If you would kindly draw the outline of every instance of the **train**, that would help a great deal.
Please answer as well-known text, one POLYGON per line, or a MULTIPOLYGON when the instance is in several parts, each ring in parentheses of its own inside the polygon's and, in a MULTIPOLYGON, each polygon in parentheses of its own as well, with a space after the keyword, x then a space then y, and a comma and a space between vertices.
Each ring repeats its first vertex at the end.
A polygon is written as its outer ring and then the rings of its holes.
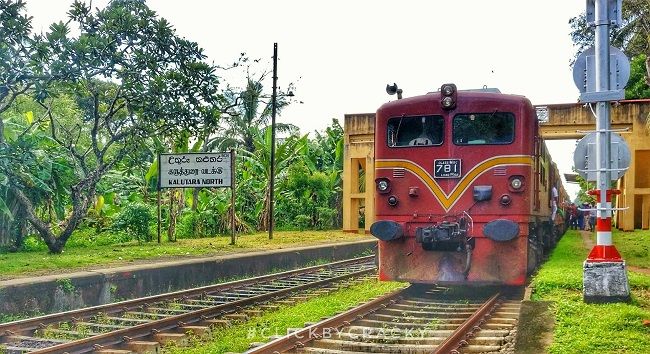
MULTIPOLYGON (((398 90, 398 99, 384 104, 375 113, 375 221, 370 228, 370 233, 378 239, 378 279, 442 285, 522 285, 566 230, 567 225, 562 206, 568 199, 557 166, 552 160, 540 131, 536 110, 525 96, 500 93, 497 89, 460 90, 453 84, 443 84, 438 91, 406 98, 398 90)), ((387 92, 394 93, 397 87, 388 85, 387 92)))

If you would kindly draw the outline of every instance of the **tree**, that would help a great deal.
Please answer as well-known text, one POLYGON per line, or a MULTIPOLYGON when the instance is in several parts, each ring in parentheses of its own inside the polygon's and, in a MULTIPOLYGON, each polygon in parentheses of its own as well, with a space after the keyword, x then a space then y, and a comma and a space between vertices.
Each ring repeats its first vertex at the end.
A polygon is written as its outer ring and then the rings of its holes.
POLYGON ((314 140, 310 141, 308 158, 310 169, 314 172, 318 171, 327 176, 329 186, 327 191, 329 195, 326 202, 326 206, 331 209, 336 211, 336 220, 334 220, 334 224, 339 227, 342 223, 342 204, 343 200, 342 193, 342 182, 341 175, 343 168, 344 133, 343 128, 340 124, 337 119, 332 119, 332 125, 327 127, 323 133, 316 131, 314 140))
MULTIPOLYGON (((241 184, 240 191, 245 185, 248 189, 249 198, 254 198, 255 210, 258 210, 257 217, 258 230, 268 230, 268 218, 270 210, 270 195, 269 182, 271 161, 270 160, 271 134, 271 128, 267 127, 263 130, 256 130, 253 141, 255 148, 253 153, 244 150, 240 151, 242 158, 245 162, 243 169, 248 170, 244 173, 245 179, 241 184), (262 191, 261 199, 256 197, 253 193, 255 191, 262 191)), ((307 135, 301 137, 294 134, 277 142, 277 146, 275 156, 275 161, 276 181, 275 188, 278 189, 286 179, 291 165, 295 162, 304 157, 307 150, 307 135)))
MULTIPOLYGON (((3 113, 5 145, 0 148, 0 174, 4 175, 4 183, 0 188, 6 201, 10 213, 0 218, 0 228, 4 245, 12 244, 16 248, 20 248, 27 231, 26 215, 14 193, 9 186, 9 176, 3 171, 11 171, 11 175, 19 176, 24 180, 26 187, 23 191, 36 204, 41 205, 40 217, 55 225, 64 215, 65 205, 70 202, 66 190, 71 184, 74 167, 67 157, 66 151, 53 143, 49 135, 49 127, 41 120, 45 113, 38 103, 25 96, 21 96, 3 113)), ((62 96, 56 99, 56 105, 52 108, 58 114, 69 115, 74 114, 76 105, 70 97, 62 96)))
MULTIPOLYGON (((612 28, 610 36, 611 45, 621 49, 631 58, 636 58, 641 55, 645 55, 644 62, 645 70, 640 66, 636 68, 644 72, 646 86, 650 85, 650 49, 650 3, 646 0, 625 0, 622 5, 622 23, 620 27, 612 28)), ((594 34, 593 27, 587 26, 585 14, 584 13, 569 20, 572 29, 571 36, 578 53, 593 45, 594 41, 594 34)))
MULTIPOLYGON (((272 112, 271 98, 264 91, 263 82, 269 72, 265 72, 256 79, 247 74, 247 86, 243 91, 227 90, 225 96, 229 108, 223 118, 225 129, 209 142, 209 146, 217 146, 222 150, 240 146, 250 153, 255 151, 254 139, 259 130, 269 125, 272 112)), ((291 103, 292 92, 289 84, 289 92, 277 94, 276 105, 276 115, 291 103)), ((291 124, 276 123, 276 129, 281 133, 297 132, 297 128, 291 124)))
MULTIPOLYGON (((0 30, 3 38, 8 38, 1 48, 12 48, 6 56, 17 55, 22 60, 15 66, 4 66, 0 84, 2 108, 20 94, 30 93, 36 98, 46 112, 43 123, 49 126, 50 137, 57 148, 63 148, 74 165, 75 181, 68 190, 72 205, 60 227, 52 227, 37 214, 38 203, 29 196, 30 181, 25 175, 3 168, 1 172, 9 177, 9 188, 21 205, 28 221, 36 230, 53 253, 61 252, 67 240, 86 214, 95 196, 97 184, 109 170, 138 148, 142 140, 152 136, 170 134, 182 130, 198 131, 216 124, 219 117, 218 90, 219 81, 214 67, 204 62, 205 56, 196 43, 178 37, 169 23, 147 7, 142 0, 113 0, 105 9, 92 11, 89 5, 76 0, 68 13, 68 22, 53 24, 45 36, 29 37, 30 20, 20 12, 25 8, 21 1, 0 0, 2 8, 0 30), (61 93, 74 97, 82 114, 71 121, 66 117, 60 116, 52 109, 55 101, 52 96, 61 93), (75 39, 68 34, 70 24, 77 25, 81 33, 75 39)), ((16 152, 18 144, 7 146, 4 158, 12 159, 16 152)), ((4 133, 4 127, 0 124, 0 138, 4 133)))
POLYGON ((650 98, 650 86, 647 80, 648 80, 646 68, 648 61, 648 56, 644 54, 640 54, 631 59, 631 64, 630 77, 627 85, 625 94, 627 99, 650 98))

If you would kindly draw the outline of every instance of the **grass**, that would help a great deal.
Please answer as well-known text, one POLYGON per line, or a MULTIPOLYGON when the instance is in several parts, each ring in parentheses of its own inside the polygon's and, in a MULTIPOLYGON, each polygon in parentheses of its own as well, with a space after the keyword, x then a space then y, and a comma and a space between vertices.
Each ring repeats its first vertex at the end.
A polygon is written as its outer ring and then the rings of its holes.
POLYGON ((650 268, 650 230, 635 230, 635 232, 614 232, 613 241, 618 250, 628 265, 636 266, 644 268, 650 268))
MULTIPOLYGON (((554 303, 555 323, 553 344, 548 349, 548 353, 650 353, 650 328, 643 326, 643 320, 650 319, 650 276, 628 271, 629 280, 633 300, 629 303, 603 304, 585 304, 582 299, 582 265, 589 252, 585 246, 579 233, 575 231, 568 231, 548 260, 533 280, 533 300, 550 301, 554 303)), ((614 237, 615 244, 626 260, 631 259, 640 267, 650 267, 650 262, 642 257, 628 257, 628 251, 634 249, 642 236, 637 233, 632 234, 616 233, 614 237)))
POLYGON ((243 352, 247 350, 252 342, 266 342, 269 336, 276 335, 285 335, 288 328, 302 328, 306 322, 317 322, 323 317, 328 317, 341 312, 351 307, 391 291, 406 286, 402 283, 390 282, 380 282, 376 280, 372 280, 338 290, 326 296, 320 296, 294 306, 281 306, 278 310, 266 312, 261 316, 252 318, 250 321, 214 331, 211 340, 191 348, 185 348, 169 347, 165 349, 165 353, 192 353, 196 354, 207 353, 243 352))
POLYGON ((340 231, 280 231, 274 233, 274 239, 269 241, 267 233, 258 233, 245 235, 238 237, 236 246, 229 245, 230 237, 220 237, 196 239, 180 239, 176 242, 164 242, 160 244, 155 242, 139 244, 135 242, 111 245, 66 248, 62 254, 51 254, 43 250, 0 254, 0 279, 7 279, 25 275, 31 276, 65 272, 93 268, 124 265, 140 261, 176 259, 186 257, 210 256, 254 251, 259 250, 269 250, 337 242, 347 242, 372 239, 366 235, 344 233, 340 231))

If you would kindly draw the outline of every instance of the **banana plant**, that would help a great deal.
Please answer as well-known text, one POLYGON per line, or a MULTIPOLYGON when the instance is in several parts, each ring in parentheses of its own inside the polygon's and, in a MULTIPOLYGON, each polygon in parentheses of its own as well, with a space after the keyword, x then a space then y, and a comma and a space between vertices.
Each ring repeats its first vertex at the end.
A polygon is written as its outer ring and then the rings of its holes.
MULTIPOLYGON (((268 230, 268 219, 270 207, 270 192, 269 188, 270 170, 271 162, 270 158, 271 136, 271 126, 257 131, 253 141, 256 151, 252 153, 245 150, 240 151, 245 164, 244 168, 248 169, 251 174, 263 192, 257 220, 258 230, 268 230)), ((286 178, 290 166, 297 161, 303 158, 307 151, 308 139, 307 135, 302 136, 294 135, 289 136, 276 142, 275 164, 276 178, 275 188, 277 189, 286 178)))

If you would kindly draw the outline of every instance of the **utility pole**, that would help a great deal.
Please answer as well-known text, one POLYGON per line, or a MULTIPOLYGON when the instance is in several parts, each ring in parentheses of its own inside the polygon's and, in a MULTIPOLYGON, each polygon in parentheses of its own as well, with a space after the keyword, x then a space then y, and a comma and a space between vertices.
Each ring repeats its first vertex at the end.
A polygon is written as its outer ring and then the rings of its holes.
POLYGON ((273 90, 272 94, 271 139, 270 172, 269 183, 269 213, 268 217, 269 239, 273 239, 274 219, 274 187, 275 165, 275 121, 276 117, 277 83, 277 43, 274 43, 273 66, 273 90))

